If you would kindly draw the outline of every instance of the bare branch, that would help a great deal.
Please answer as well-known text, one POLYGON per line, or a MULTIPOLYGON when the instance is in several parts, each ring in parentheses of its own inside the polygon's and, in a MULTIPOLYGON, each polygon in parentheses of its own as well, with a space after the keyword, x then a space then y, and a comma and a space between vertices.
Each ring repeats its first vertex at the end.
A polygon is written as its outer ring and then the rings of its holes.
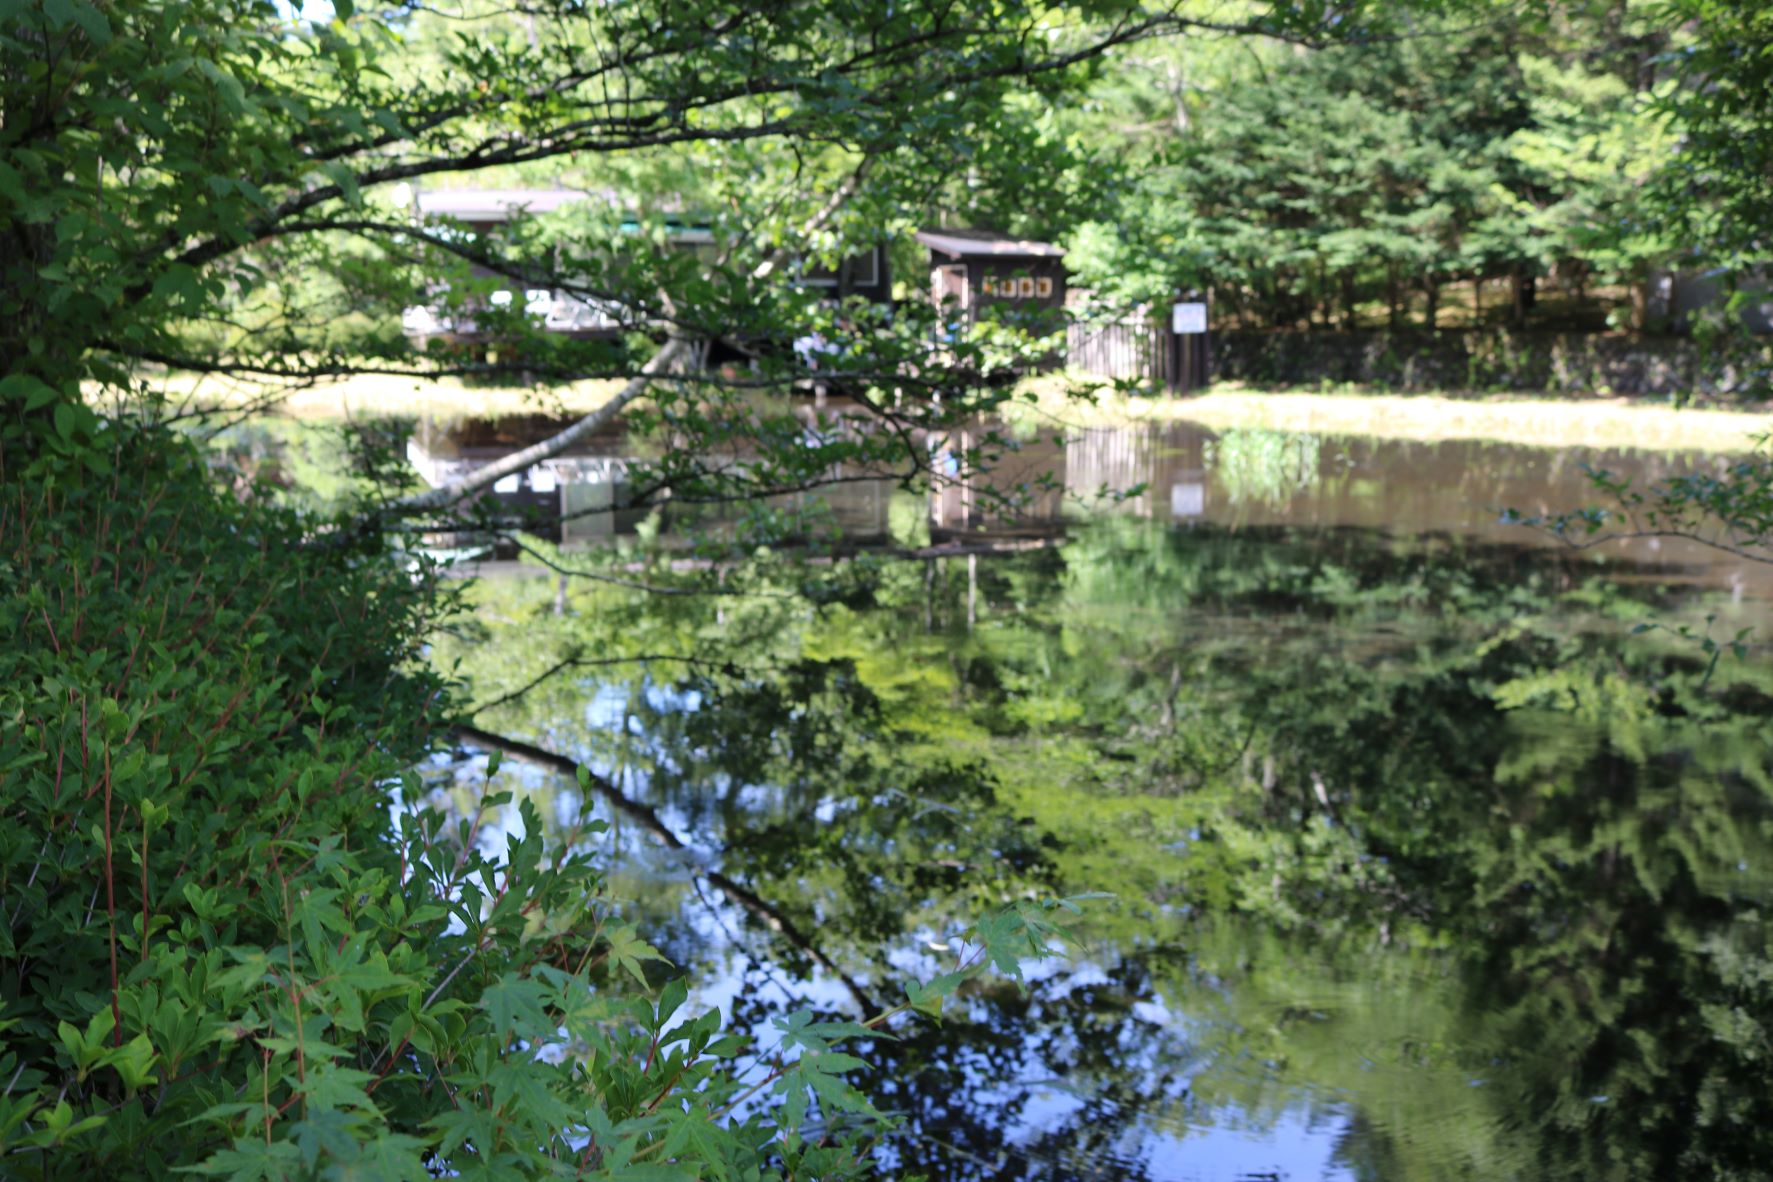
POLYGON ((518 688, 469 709, 469 716, 473 717, 521 698, 556 675, 569 669, 592 668, 634 664, 669 663, 687 664, 693 667, 706 667, 729 673, 738 671, 733 663, 679 655, 659 654, 641 654, 627 657, 605 658, 587 658, 575 651, 554 663, 518 688))
MULTIPOLYGON (((613 421, 625 407, 646 393, 654 381, 668 373, 677 362, 692 355, 692 341, 674 334, 614 397, 561 432, 437 488, 400 499, 389 506, 396 512, 426 512, 446 508, 508 476, 524 471, 535 464, 558 455, 613 421)), ((858 190, 870 160, 867 156, 832 194, 823 207, 802 227, 802 239, 828 223, 858 190)), ((753 270, 753 278, 761 281, 790 258, 790 250, 786 244, 775 251, 753 270)))
MULTIPOLYGON (((581 778, 615 808, 637 822, 663 846, 686 856, 686 861, 700 867, 699 853, 677 836, 651 808, 627 796, 617 786, 591 768, 572 759, 529 743, 463 723, 454 727, 455 734, 468 743, 501 752, 532 764, 581 778)), ((807 954, 818 966, 838 979, 865 1014, 873 1015, 879 1008, 862 985, 823 952, 787 915, 732 878, 716 870, 699 868, 697 874, 807 954)))

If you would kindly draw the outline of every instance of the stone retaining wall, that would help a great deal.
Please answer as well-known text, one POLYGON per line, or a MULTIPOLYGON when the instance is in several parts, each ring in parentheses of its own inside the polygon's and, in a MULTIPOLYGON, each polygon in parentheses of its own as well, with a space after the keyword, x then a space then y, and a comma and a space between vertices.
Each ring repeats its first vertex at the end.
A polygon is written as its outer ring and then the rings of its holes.
POLYGON ((1351 383, 1405 391, 1448 390, 1609 394, 1627 396, 1725 397, 1764 393, 1773 381, 1773 341, 1702 344, 1689 337, 1502 331, 1383 332, 1315 332, 1234 330, 1215 332, 1211 341, 1214 377, 1262 385, 1310 386, 1322 383, 1351 383))

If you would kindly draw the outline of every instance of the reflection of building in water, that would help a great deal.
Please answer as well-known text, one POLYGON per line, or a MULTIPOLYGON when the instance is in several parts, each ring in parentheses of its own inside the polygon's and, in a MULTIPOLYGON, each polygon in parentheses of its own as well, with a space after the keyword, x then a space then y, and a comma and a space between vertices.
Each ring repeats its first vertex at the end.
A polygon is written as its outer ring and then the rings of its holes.
POLYGON ((1047 432, 1002 455, 984 476, 968 478, 961 465, 970 449, 988 450, 989 429, 980 427, 956 433, 931 459, 940 481, 931 499, 931 525, 938 530, 963 530, 1001 534, 1051 528, 1066 519, 1096 512, 1132 513, 1138 516, 1187 520, 1203 517, 1208 507, 1204 435, 1197 431, 1145 427, 1103 428, 1047 432))
POLYGON ((979 423, 930 441, 933 486, 930 501, 930 524, 934 532, 962 531, 1010 534, 1048 526, 1063 517, 1065 450, 1048 433, 1009 449, 996 441, 1004 429, 979 423), (985 473, 973 472, 969 457, 978 455, 985 473))
MULTIPOLYGON (((498 516, 518 522, 526 531, 564 544, 614 535, 621 528, 631 528, 642 514, 618 508, 627 496, 626 474, 635 457, 624 430, 617 426, 587 437, 562 454, 500 479, 485 496, 498 516)), ((557 433, 571 422, 540 414, 507 416, 499 419, 421 420, 408 442, 408 458, 420 476, 434 488, 457 480, 557 433)))
POLYGON ((1082 430, 1073 434, 1067 442, 1065 457, 1065 485, 1081 508, 1114 508, 1143 517, 1170 517, 1184 520, 1203 516, 1207 502, 1203 437, 1197 432, 1163 431, 1148 427, 1082 430), (1136 488, 1142 489, 1135 495, 1123 495, 1136 488))
MULTIPOLYGON (((1683 474, 1719 473, 1739 457, 1560 450, 1474 441, 1429 443, 1315 436, 1260 429, 1213 431, 1191 424, 1045 432, 1012 448, 989 424, 978 423, 924 443, 935 476, 926 506, 933 541, 961 534, 1004 537, 1050 534, 1067 520, 1098 511, 1237 529, 1270 526, 1371 529, 1406 537, 1455 521, 1463 535, 1489 543, 1526 547, 1558 544, 1542 532, 1504 523, 1503 509, 1550 515, 1597 502, 1585 465, 1592 464, 1643 484, 1683 474), (987 473, 968 472, 975 459, 987 473)), ((890 538, 889 511, 898 482, 840 466, 828 470, 824 487, 737 504, 699 505, 659 498, 648 510, 628 508, 629 482, 661 445, 635 440, 619 424, 580 442, 572 451, 502 480, 487 493, 496 515, 565 545, 587 545, 632 532, 644 517, 660 512, 664 543, 689 541, 689 532, 732 537, 745 516, 765 507, 787 515, 819 510, 805 525, 834 527, 845 541, 865 544, 890 538)), ((433 486, 456 479, 560 430, 563 421, 536 415, 419 424, 408 451, 417 471, 433 486)), ((1595 560, 1640 565, 1660 579, 1719 583, 1736 599, 1773 599, 1773 570, 1684 538, 1624 537, 1591 555, 1595 560)), ((833 427, 815 422, 804 418, 809 441, 833 427)))
MULTIPOLYGON (((568 546, 596 544, 633 531, 649 515, 660 511, 665 523, 721 536, 733 534, 740 519, 761 506, 840 531, 846 537, 871 540, 887 535, 892 482, 854 473, 839 464, 826 473, 827 487, 763 497, 746 503, 696 504, 672 501, 668 492, 636 508, 631 479, 657 450, 644 447, 618 423, 579 441, 566 452, 499 479, 481 498, 495 516, 528 533, 568 546)), ((408 458, 419 475, 434 488, 452 482, 558 433, 573 421, 544 415, 515 415, 497 419, 421 420, 408 442, 408 458)), ((743 473, 743 459, 728 470, 743 473)))

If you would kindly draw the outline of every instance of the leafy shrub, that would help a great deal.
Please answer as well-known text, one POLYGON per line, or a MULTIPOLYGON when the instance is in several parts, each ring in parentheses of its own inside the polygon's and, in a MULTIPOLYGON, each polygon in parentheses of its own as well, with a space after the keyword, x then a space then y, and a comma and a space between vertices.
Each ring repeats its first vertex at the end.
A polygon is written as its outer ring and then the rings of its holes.
POLYGON ((647 987, 646 962, 662 958, 613 916, 596 869, 568 846, 545 852, 534 815, 494 858, 481 852, 478 818, 453 823, 420 808, 414 766, 446 719, 449 689, 414 658, 448 597, 391 559, 374 534, 216 491, 186 443, 81 418, 49 445, 0 455, 0 629, 17 640, 0 654, 0 1175, 19 1178, 220 1176, 234 1179, 487 1177, 848 1177, 868 1168, 862 1139, 879 1121, 843 1076, 863 1063, 832 1044, 872 1033, 896 1012, 926 1009, 991 960, 1009 971, 1055 933, 1039 907, 1012 908, 981 923, 973 955, 868 1024, 782 1019, 780 1040, 747 1076, 733 1068, 742 1040, 720 1034, 717 1012, 681 1020, 686 982, 647 987))

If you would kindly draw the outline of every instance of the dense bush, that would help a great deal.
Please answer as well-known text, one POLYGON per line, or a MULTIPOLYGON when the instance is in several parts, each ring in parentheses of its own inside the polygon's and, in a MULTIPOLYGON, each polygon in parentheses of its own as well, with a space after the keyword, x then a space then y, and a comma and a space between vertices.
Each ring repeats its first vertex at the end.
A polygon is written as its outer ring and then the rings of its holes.
POLYGON ((842 1075, 863 1065, 830 1045, 934 1000, 991 961, 1010 971, 1053 932, 1037 908, 1010 909, 981 924, 969 960, 866 1025, 783 1018, 779 1044, 733 1070, 741 1040, 720 1035, 717 1012, 682 1019, 686 982, 648 988, 644 962, 661 958, 613 915, 594 867, 567 848, 544 851, 533 813, 503 851, 482 852, 477 817, 452 822, 424 808, 413 767, 446 717, 448 688, 414 658, 447 599, 365 533, 217 491, 187 445, 160 434, 121 431, 82 414, 59 422, 47 447, 9 447, 0 457, 0 628, 16 640, 0 654, 0 1174, 10 1178, 168 1177, 183 1171, 241 1179, 483 1177, 844 1177, 867 1169, 860 1138, 878 1122, 842 1075))

